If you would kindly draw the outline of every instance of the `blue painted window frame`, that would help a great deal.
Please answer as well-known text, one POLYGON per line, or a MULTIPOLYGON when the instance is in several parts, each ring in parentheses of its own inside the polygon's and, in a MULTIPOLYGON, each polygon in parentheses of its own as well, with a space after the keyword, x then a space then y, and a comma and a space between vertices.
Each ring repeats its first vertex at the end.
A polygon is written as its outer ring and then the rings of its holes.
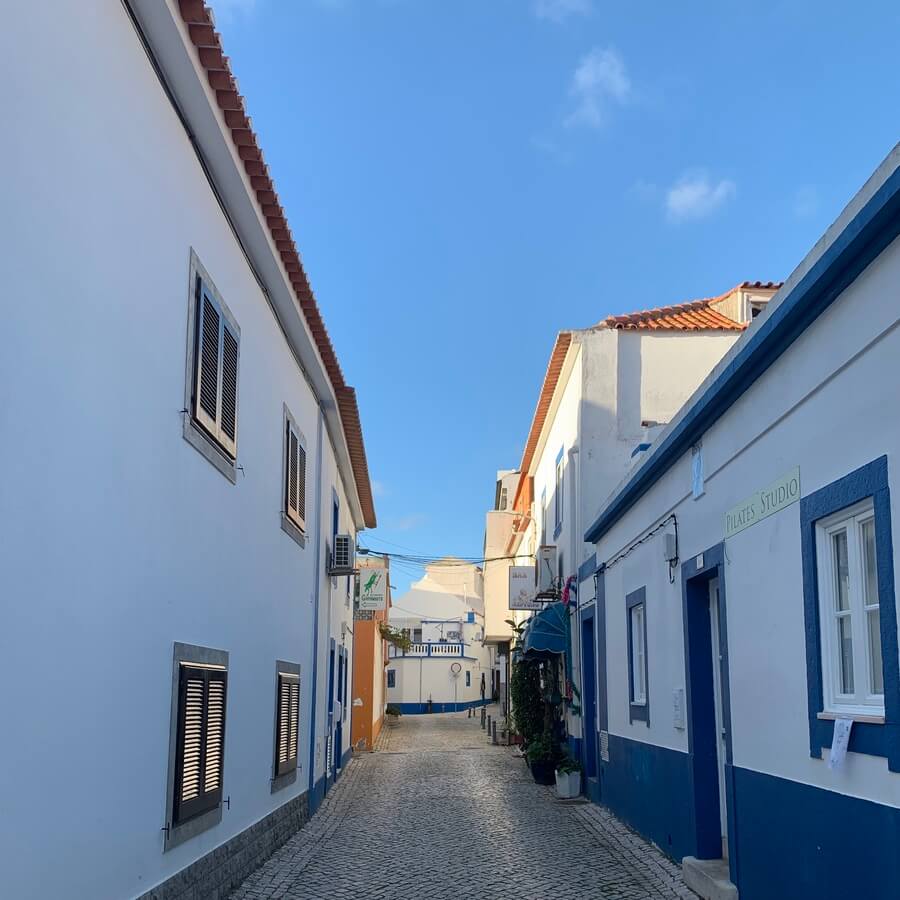
POLYGON ((646 587, 642 587, 626 595, 626 632, 628 667, 628 686, 629 722, 642 721, 649 727, 649 693, 647 627, 646 587), (644 680, 645 688, 645 703, 634 703, 635 689, 633 675, 633 653, 632 612, 633 608, 639 605, 643 607, 644 680))
POLYGON ((885 724, 854 722, 849 745, 852 752, 887 758, 889 771, 900 772, 900 663, 898 659, 897 617, 894 586, 891 514, 887 456, 882 456, 800 500, 803 590, 807 667, 810 757, 820 758, 824 747, 831 747, 834 722, 817 717, 824 709, 824 701, 816 544, 816 525, 820 520, 866 499, 871 499, 874 506, 884 684, 885 724))
POLYGON ((565 472, 562 464, 564 455, 564 447, 559 450, 555 463, 554 475, 555 479, 555 518, 554 541, 561 535, 564 516, 564 494, 565 472))
POLYGON ((471 671, 467 670, 465 674, 466 674, 466 687, 471 687, 471 671))

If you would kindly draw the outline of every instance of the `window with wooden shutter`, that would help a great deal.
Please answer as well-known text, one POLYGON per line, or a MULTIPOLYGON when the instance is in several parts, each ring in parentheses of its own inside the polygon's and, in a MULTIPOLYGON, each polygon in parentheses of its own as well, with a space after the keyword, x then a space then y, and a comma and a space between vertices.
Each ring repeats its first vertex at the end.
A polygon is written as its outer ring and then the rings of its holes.
POLYGON ((196 310, 194 352, 194 378, 192 412, 194 419, 232 459, 236 458, 238 406, 239 332, 229 319, 215 293, 198 274, 196 278, 196 310))
POLYGON ((227 672, 223 669, 181 663, 179 675, 178 708, 178 728, 176 737, 175 790, 173 809, 173 824, 177 826, 220 805, 222 799, 227 672))
POLYGON ((286 774, 297 768, 299 725, 299 675, 279 671, 278 676, 277 713, 275 759, 275 767, 276 777, 286 774))
POLYGON ((305 529, 305 496, 306 452, 301 438, 291 419, 286 417, 285 432, 285 513, 300 529, 305 529))

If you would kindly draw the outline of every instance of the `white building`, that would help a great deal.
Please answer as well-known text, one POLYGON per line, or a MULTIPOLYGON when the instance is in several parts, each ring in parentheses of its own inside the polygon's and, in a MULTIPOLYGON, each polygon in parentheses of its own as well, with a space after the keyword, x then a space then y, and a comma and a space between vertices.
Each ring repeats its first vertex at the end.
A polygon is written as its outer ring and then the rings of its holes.
MULTIPOLYGON (((555 546, 557 583, 561 591, 570 577, 580 594, 593 593, 592 547, 582 540, 586 519, 640 459, 652 441, 765 305, 778 286, 772 283, 745 282, 716 297, 610 317, 589 328, 559 333, 552 351, 519 468, 511 506, 517 514, 495 521, 491 548, 503 546, 506 552, 496 556, 514 556, 533 565, 539 546, 555 546)), ((579 632, 573 620, 569 674, 574 686, 573 714, 567 715, 567 729, 577 754, 582 731, 579 632)), ((491 581, 485 598, 490 620, 509 616, 507 585, 498 578, 491 581)), ((531 614, 517 613, 519 621, 531 614)))
POLYGON ((87 1, 76 4, 16 4, 6 8, 0 43, 7 120, 0 155, 7 174, 0 219, 5 342, 0 361, 4 530, 0 548, 5 613, 0 649, 4 741, 0 747, 2 890, 3 896, 113 898, 225 895, 314 810, 348 754, 347 683, 352 607, 350 578, 327 574, 335 539, 376 523, 354 391, 345 383, 217 36, 202 3, 186 0, 87 1))
POLYGON ((587 703, 597 706, 585 744, 588 757, 600 760, 598 799, 678 860, 685 857, 689 882, 702 896, 712 896, 708 873, 736 886, 742 900, 805 897, 895 899, 900 881, 900 672, 895 587, 898 475, 900 428, 895 412, 900 353, 900 152, 897 147, 858 194, 607 502, 584 523, 596 549, 597 601, 582 606, 587 703), (829 764, 835 735, 849 726, 849 752, 829 764))
POLYGON ((405 713, 450 712, 481 705, 483 683, 486 701, 490 702, 493 653, 484 643, 483 573, 480 567, 450 558, 425 566, 425 576, 412 584, 410 590, 395 601, 390 611, 390 625, 408 634, 412 646, 405 652, 394 646, 390 647, 387 673, 387 701, 405 713))

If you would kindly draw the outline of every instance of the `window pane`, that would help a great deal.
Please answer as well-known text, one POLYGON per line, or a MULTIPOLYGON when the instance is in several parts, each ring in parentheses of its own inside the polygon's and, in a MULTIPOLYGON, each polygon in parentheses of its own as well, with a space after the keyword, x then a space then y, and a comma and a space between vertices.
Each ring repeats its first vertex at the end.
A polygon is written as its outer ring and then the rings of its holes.
POLYGON ((854 694, 853 664, 853 651, 851 631, 851 619, 848 614, 837 619, 838 641, 838 648, 840 667, 840 693, 847 694, 854 694))
POLYGON ((867 606, 877 606, 879 602, 874 520, 871 520, 862 525, 862 534, 865 562, 865 602, 867 606))
POLYGON ((835 604, 838 611, 849 610, 849 569, 847 535, 845 530, 832 535, 832 547, 835 578, 835 604))
POLYGON ((637 605, 631 608, 632 667, 633 701, 642 703, 645 699, 646 691, 645 680, 643 606, 637 605))
POLYGON ((878 608, 868 611, 867 616, 870 656, 870 693, 880 695, 884 693, 880 627, 880 612, 878 608))

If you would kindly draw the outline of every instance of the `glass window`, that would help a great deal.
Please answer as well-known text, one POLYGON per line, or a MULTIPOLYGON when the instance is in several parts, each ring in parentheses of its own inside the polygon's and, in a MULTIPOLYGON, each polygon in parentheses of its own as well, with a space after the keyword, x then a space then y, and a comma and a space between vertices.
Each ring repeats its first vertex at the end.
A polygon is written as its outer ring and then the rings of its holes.
POLYGON ((631 682, 632 691, 631 702, 642 704, 646 702, 646 670, 645 647, 644 604, 638 604, 630 608, 630 625, 632 677, 631 682))
POLYGON ((819 570, 823 682, 826 710, 837 713, 884 714, 884 687, 880 624, 880 609, 875 528, 872 502, 866 501, 819 522, 819 570))

